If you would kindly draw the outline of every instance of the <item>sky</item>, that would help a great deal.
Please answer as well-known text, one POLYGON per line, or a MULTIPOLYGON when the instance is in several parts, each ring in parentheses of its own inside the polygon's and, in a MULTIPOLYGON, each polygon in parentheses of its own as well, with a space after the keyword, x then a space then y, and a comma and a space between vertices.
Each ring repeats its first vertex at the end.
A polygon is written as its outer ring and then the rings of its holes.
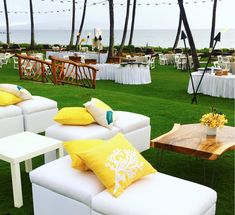
MULTIPOLYGON (((136 29, 176 29, 178 25, 179 9, 176 0, 137 0, 138 4, 136 14, 136 29)), ((33 0, 35 29, 71 29, 71 12, 72 4, 71 0, 33 0)), ((186 12, 191 29, 206 29, 211 27, 211 20, 213 4, 213 0, 184 0, 186 12)), ((109 13, 107 0, 88 0, 87 12, 84 25, 84 29, 92 29, 96 28, 105 29, 109 29, 109 13), (91 5, 96 1, 97 5, 91 5)), ((30 29, 29 4, 29 0, 7 0, 9 15, 10 29, 30 29)), ((235 28, 235 15, 234 11, 235 5, 235 0, 218 0, 217 9, 217 13, 216 28, 224 30, 228 29, 235 28)), ((115 29, 122 29, 124 24, 126 8, 125 4, 126 0, 114 0, 115 6, 115 29)), ((76 28, 79 28, 82 12, 83 0, 77 0, 76 9, 76 28)), ((3 1, 0 1, 0 29, 5 29, 5 21, 3 1)))

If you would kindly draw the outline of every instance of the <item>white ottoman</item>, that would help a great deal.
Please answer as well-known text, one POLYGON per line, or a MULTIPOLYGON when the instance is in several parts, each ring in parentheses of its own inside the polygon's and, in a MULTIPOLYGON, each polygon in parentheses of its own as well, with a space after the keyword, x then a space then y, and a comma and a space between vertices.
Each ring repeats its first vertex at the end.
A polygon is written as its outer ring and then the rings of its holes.
POLYGON ((127 188, 119 198, 114 197, 106 190, 98 194, 93 198, 92 205, 92 215, 110 214, 115 215, 191 215, 215 215, 217 195, 215 191, 210 188, 188 181, 160 173, 156 173, 145 177, 134 183, 127 188))
POLYGON ((29 132, 39 133, 45 131, 47 127, 51 126, 55 123, 53 120, 54 116, 57 114, 58 110, 56 101, 43 97, 37 96, 33 96, 33 99, 24 101, 17 104, 18 107, 21 108, 23 116, 24 116, 24 127, 25 131, 31 131, 29 132))
POLYGON ((13 105, 8 105, 10 106, 0 106, 0 137, 4 137, 7 136, 21 132, 25 131, 24 130, 23 118, 22 113, 20 108, 13 105))
POLYGON ((150 134, 151 130, 150 123, 150 118, 143 115, 138 114, 134 113, 119 111, 115 111, 117 118, 116 122, 114 124, 114 128, 110 129, 103 127, 97 124, 93 124, 86 126, 70 126, 57 124, 53 125, 46 129, 45 135, 62 141, 66 141, 84 139, 105 139, 103 140, 109 139, 114 136, 119 132, 122 132, 129 141, 140 151, 147 150, 150 146, 150 134))
POLYGON ((130 112, 120 111, 115 111, 117 118, 116 122, 115 122, 114 126, 119 129, 119 131, 123 133, 128 140, 137 150, 141 152, 146 150, 149 149, 150 145, 151 128, 150 123, 150 118, 146 116, 139 114, 130 112))
POLYGON ((38 168, 30 172, 30 178, 32 183, 33 193, 34 215, 49 215, 53 214, 60 215, 75 215, 79 214, 84 215, 99 215, 103 214, 122 215, 199 215, 214 215, 215 213, 217 195, 215 191, 207 187, 194 183, 174 177, 159 173, 147 176, 137 181, 131 185, 124 191, 120 197, 116 198, 111 195, 98 180, 92 171, 82 172, 76 170, 71 167, 71 160, 69 156, 65 156, 38 168))
POLYGON ((56 160, 38 168, 30 172, 30 177, 32 184, 33 191, 34 211, 34 215, 75 215, 79 214, 84 215, 91 215, 91 204, 93 196, 105 189, 103 185, 99 181, 97 178, 91 171, 81 172, 71 167, 71 160, 69 156, 64 157, 56 160))
POLYGON ((62 141, 66 141, 84 139, 105 139, 103 140, 109 139, 119 132, 119 131, 120 130, 115 127, 111 129, 106 128, 97 124, 92 124, 85 126, 72 126, 57 124, 47 127, 45 135, 49 137, 52 137, 58 139, 62 141))

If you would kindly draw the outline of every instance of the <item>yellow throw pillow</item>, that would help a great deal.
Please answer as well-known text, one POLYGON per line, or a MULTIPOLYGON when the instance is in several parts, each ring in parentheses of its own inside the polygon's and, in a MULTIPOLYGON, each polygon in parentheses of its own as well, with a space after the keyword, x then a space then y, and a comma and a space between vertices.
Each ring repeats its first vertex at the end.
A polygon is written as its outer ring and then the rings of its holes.
POLYGON ((112 139, 108 140, 106 144, 102 144, 98 146, 87 151, 76 153, 86 165, 86 166, 92 170, 103 184, 109 191, 113 196, 118 197, 130 184, 139 179, 149 174, 157 172, 127 140, 120 132, 114 137, 112 139))
POLYGON ((1 91, 0 92, 0 106, 4 106, 11 105, 18 103, 22 101, 22 99, 10 93, 5 92, 1 91))
POLYGON ((76 140, 72 141, 64 142, 64 146, 66 150, 70 156, 72 161, 72 167, 79 170, 84 171, 88 170, 87 166, 85 164, 76 154, 80 152, 89 150, 90 149, 105 143, 105 141, 103 140, 76 140))
POLYGON ((84 105, 87 110, 93 117, 97 123, 103 126, 108 128, 112 128, 113 124, 113 123, 115 120, 114 111, 107 105, 103 102, 98 99, 94 98, 92 98, 91 101, 88 102, 84 104, 84 105))
POLYGON ((88 125, 94 123, 95 121, 91 115, 85 108, 81 107, 67 107, 61 109, 54 118, 55 121, 62 124, 67 125, 88 125))
POLYGON ((6 92, 10 93, 22 99, 23 100, 25 100, 32 99, 32 95, 25 89, 21 86, 13 84, 0 84, 0 90, 6 92))

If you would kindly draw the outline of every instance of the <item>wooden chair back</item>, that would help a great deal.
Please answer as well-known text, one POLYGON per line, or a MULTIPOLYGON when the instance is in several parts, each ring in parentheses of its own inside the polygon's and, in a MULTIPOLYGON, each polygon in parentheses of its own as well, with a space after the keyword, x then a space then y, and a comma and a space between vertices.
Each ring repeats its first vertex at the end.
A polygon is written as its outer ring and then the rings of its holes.
POLYGON ((121 62, 121 58, 117 56, 116 57, 112 57, 108 59, 107 63, 112 64, 120 64, 121 62))
POLYGON ((73 61, 77 63, 81 63, 81 57, 79 56, 69 56, 69 60, 73 61))
POLYGON ((97 60, 95 59, 85 59, 85 64, 97 64, 97 60))

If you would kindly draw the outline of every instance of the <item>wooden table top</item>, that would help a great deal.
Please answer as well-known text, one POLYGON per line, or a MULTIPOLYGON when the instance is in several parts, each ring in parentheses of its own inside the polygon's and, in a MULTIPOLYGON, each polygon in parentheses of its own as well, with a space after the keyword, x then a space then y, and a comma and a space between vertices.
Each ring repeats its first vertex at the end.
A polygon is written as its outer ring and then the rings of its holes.
POLYGON ((169 150, 185 154, 194 156, 199 157, 210 160, 214 160, 218 158, 221 154, 227 151, 235 149, 235 127, 225 126, 222 128, 217 128, 217 132, 216 136, 207 136, 206 131, 207 133, 207 128, 200 124, 187 124, 185 125, 175 124, 171 131, 161 136, 151 140, 151 147, 160 148, 169 150))

